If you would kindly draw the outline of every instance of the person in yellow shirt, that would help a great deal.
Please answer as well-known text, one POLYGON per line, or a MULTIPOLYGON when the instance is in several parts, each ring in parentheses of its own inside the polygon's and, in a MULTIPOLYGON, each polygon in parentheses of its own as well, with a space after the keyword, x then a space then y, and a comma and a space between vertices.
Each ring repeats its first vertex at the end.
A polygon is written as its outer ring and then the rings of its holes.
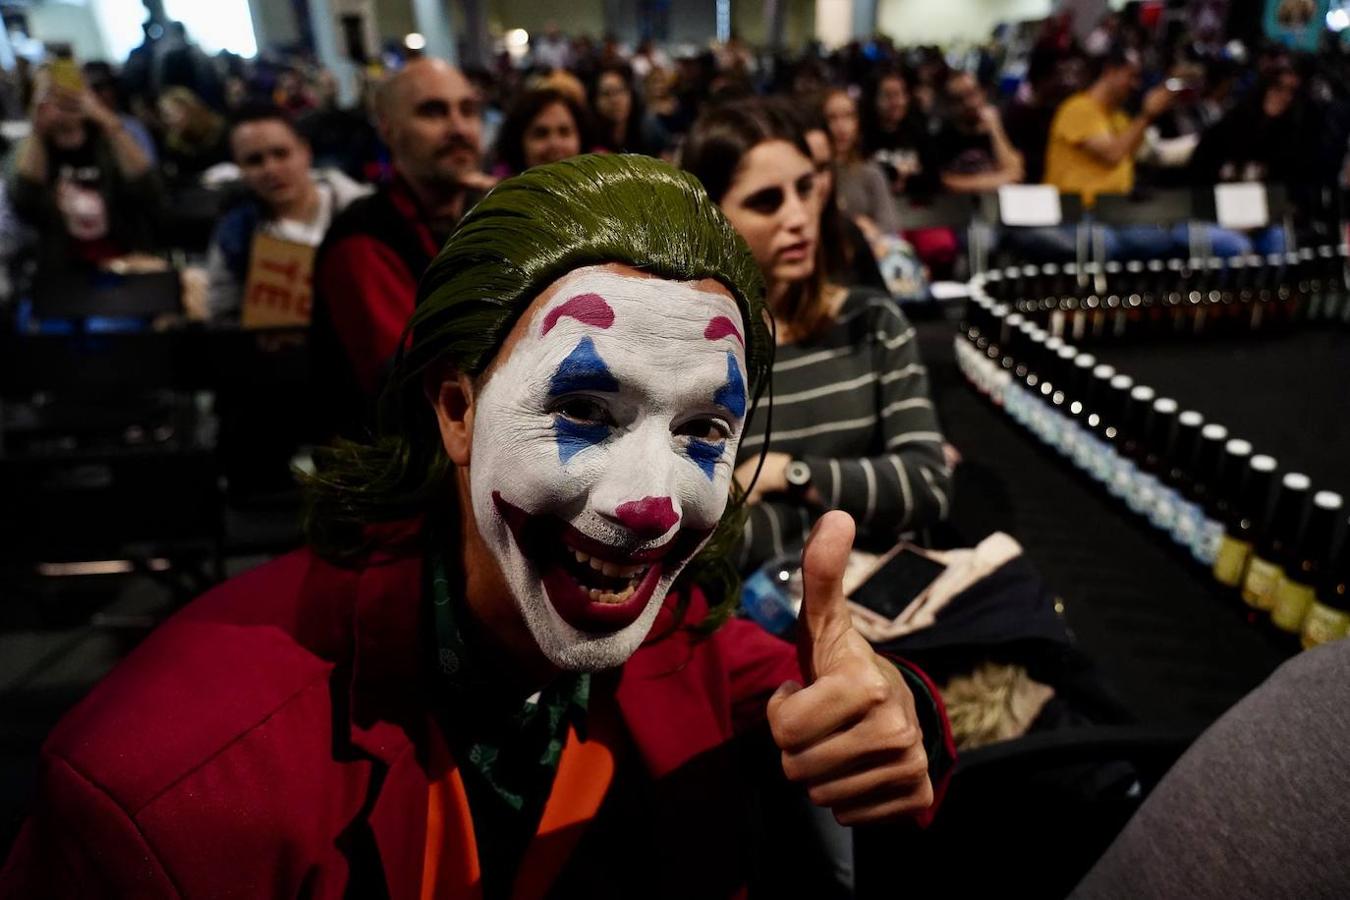
POLYGON ((1062 191, 1082 194, 1086 205, 1091 205, 1098 192, 1127 193, 1133 188, 1135 154, 1150 123, 1172 106, 1174 94, 1162 85, 1145 94, 1140 115, 1132 119, 1121 108, 1139 87, 1140 63, 1134 51, 1122 51, 1108 56, 1097 79, 1086 90, 1066 98, 1053 119, 1046 159, 1045 181, 1062 191))
MULTIPOLYGON (((1174 95, 1164 86, 1155 87, 1144 96, 1140 114, 1133 119, 1121 108, 1139 86, 1141 67, 1137 54, 1127 49, 1109 53, 1096 80, 1087 89, 1064 100, 1053 119, 1046 156, 1045 181, 1065 193, 1079 193, 1089 209, 1099 193, 1130 193, 1134 183, 1134 157, 1149 124, 1173 105, 1174 95)), ((1166 255, 1175 245, 1174 234, 1155 225, 1107 229, 1106 242, 1108 257, 1148 257, 1166 255)))

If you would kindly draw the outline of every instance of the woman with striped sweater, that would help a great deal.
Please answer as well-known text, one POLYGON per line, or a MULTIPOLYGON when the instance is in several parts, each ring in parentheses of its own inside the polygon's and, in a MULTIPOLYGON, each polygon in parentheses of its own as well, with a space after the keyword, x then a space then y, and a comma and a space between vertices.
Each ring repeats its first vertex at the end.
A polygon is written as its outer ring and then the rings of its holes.
POLYGON ((707 112, 693 127, 683 153, 683 166, 696 175, 749 245, 761 269, 778 343, 771 390, 741 441, 736 476, 741 485, 749 485, 757 467, 762 467, 749 493, 750 513, 740 562, 747 571, 778 555, 798 549, 815 520, 828 509, 844 509, 858 521, 860 547, 876 550, 891 545, 899 534, 945 518, 951 497, 950 472, 943 458, 943 439, 928 390, 926 370, 919 361, 913 328, 889 296, 866 288, 845 289, 827 282, 821 262, 819 194, 813 188, 814 172, 808 148, 790 110, 772 101, 744 99, 707 112), (766 447, 765 426, 772 426, 766 447))

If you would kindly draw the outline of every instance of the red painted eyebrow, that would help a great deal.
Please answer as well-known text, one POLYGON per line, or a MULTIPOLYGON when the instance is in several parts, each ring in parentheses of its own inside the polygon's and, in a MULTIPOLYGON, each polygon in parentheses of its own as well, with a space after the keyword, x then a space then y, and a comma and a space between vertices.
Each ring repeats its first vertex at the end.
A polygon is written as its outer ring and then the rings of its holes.
POLYGON ((743 336, 732 320, 724 316, 719 316, 712 319, 705 330, 704 336, 707 340, 715 341, 727 336, 732 336, 744 347, 744 341, 743 336))
POLYGON ((572 297, 550 310, 545 317, 540 333, 541 337, 547 335, 562 317, 571 317, 584 324, 607 330, 612 325, 615 317, 612 309, 606 300, 596 293, 587 293, 572 297))

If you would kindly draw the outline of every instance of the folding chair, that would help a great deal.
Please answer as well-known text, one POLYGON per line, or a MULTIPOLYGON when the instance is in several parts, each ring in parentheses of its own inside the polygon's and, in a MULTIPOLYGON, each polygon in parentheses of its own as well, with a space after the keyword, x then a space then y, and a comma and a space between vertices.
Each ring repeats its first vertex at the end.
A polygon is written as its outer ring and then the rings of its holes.
MULTIPOLYGON (((1086 238, 1082 229, 1083 207, 1081 195, 1056 192, 1056 200, 1051 201, 1049 192, 1054 188, 1046 185, 1009 185, 999 191, 978 195, 979 222, 989 227, 1057 227, 1064 225, 1075 225, 1075 257, 1081 283, 1087 249, 1086 238), (1041 208, 1036 210, 1027 209, 1033 205, 1041 208)), ((972 251, 974 272, 988 271, 990 249, 981 239, 972 251)))
MULTIPOLYGON (((1171 226, 1183 223, 1190 224, 1196 220, 1196 197, 1190 189, 1170 189, 1130 194, 1098 194, 1093 209, 1092 239, 1094 260, 1102 263, 1106 262, 1105 239, 1105 228, 1147 225, 1171 226)), ((1195 229, 1188 228, 1191 257, 1204 257, 1209 255, 1203 239, 1195 234, 1195 229)))
MULTIPOLYGON (((1294 210, 1285 185, 1252 182, 1216 185, 1211 189, 1198 191, 1196 195, 1196 215, 1200 220, 1217 223, 1221 227, 1241 230, 1265 228, 1277 224, 1284 233, 1286 252, 1296 252, 1295 235, 1292 220, 1294 210), (1221 202, 1220 195, 1226 192, 1237 201, 1221 202)), ((1207 240, 1204 249, 1208 251, 1207 240)))

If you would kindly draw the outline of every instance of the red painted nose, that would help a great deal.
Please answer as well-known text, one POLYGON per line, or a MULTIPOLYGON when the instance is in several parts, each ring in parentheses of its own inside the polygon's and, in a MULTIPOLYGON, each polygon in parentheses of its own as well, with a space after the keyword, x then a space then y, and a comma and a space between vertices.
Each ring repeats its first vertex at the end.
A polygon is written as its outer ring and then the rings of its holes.
POLYGON ((670 497, 648 497, 640 500, 626 502, 617 507, 614 516, 624 527, 637 534, 649 537, 655 537, 666 533, 679 521, 670 497))

